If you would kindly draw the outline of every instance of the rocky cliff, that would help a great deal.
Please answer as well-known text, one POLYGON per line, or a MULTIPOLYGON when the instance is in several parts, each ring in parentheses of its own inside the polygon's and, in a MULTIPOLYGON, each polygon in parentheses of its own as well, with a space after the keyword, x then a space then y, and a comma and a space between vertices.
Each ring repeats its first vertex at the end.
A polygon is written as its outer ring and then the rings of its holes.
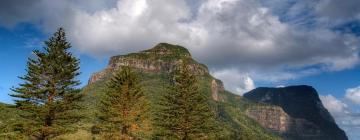
POLYGON ((106 78, 114 72, 118 71, 123 66, 128 66, 144 72, 161 73, 170 73, 178 66, 183 63, 190 67, 190 68, 195 75, 211 77, 213 79, 211 83, 212 98, 216 101, 220 101, 219 91, 224 91, 224 87, 221 81, 214 78, 210 75, 207 67, 193 59, 190 53, 187 49, 183 47, 178 45, 174 45, 166 43, 159 43, 153 48, 135 53, 131 53, 126 55, 122 55, 114 56, 110 58, 108 66, 103 70, 92 75, 89 80, 89 84, 95 83, 95 82, 106 78))
POLYGON ((274 106, 256 107, 249 107, 246 114, 257 121, 263 126, 282 135, 287 139, 297 139, 330 140, 347 140, 347 137, 343 130, 339 128, 330 114, 324 107, 315 89, 309 86, 289 86, 291 87, 277 88, 258 88, 244 94, 244 98, 261 103, 273 105, 274 106))
POLYGON ((205 65, 198 63, 193 59, 192 59, 191 55, 187 49, 181 46, 164 43, 160 43, 151 49, 143 51, 137 53, 133 53, 125 55, 114 56, 110 58, 109 64, 105 70, 98 72, 92 75, 89 81, 90 84, 95 82, 106 77, 106 75, 117 70, 123 66, 129 66, 143 71, 152 72, 165 72, 169 73, 173 71, 175 67, 182 63, 186 63, 190 67, 194 73, 198 75, 202 75, 209 74, 207 67, 205 65))

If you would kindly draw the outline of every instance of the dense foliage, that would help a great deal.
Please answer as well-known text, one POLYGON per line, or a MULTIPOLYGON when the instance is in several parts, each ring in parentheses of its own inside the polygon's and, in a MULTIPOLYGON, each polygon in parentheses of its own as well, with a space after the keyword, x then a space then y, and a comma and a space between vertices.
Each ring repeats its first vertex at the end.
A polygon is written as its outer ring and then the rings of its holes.
POLYGON ((80 83, 75 79, 79 74, 79 61, 68 51, 71 47, 69 43, 66 41, 64 29, 60 28, 48 41, 45 41, 46 47, 44 47, 44 52, 36 50, 33 52, 34 58, 29 58, 27 65, 27 74, 19 78, 25 81, 14 89, 15 94, 10 95, 15 98, 16 108, 23 111, 20 115, 23 120, 21 124, 17 124, 21 133, 31 138, 35 138, 40 140, 44 140, 56 137, 70 132, 76 130, 73 124, 79 121, 82 116, 81 116, 77 110, 81 108, 76 104, 80 101, 82 96, 76 88, 80 83))
POLYGON ((168 91, 162 97, 158 102, 159 107, 155 114, 155 123, 158 128, 157 138, 164 139, 173 139, 186 140, 204 138, 208 137, 210 132, 214 132, 215 126, 215 113, 211 111, 207 96, 199 91, 198 84, 195 75, 192 74, 191 71, 187 65, 182 65, 182 67, 179 67, 174 73, 172 77, 172 81, 168 91))
POLYGON ((149 114, 147 114, 148 106, 143 92, 140 84, 138 78, 137 74, 128 67, 122 67, 122 69, 114 75, 108 83, 106 91, 101 101, 98 127, 100 128, 100 132, 104 138, 109 139, 135 139, 144 138, 144 134, 140 132, 149 131, 147 124, 149 114))

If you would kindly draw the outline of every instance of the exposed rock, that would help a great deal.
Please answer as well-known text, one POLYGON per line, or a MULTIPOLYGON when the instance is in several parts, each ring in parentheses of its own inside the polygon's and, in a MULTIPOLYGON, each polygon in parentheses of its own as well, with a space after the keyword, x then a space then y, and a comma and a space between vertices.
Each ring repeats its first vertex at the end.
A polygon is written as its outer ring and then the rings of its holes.
POLYGON ((216 79, 213 79, 211 83, 211 87, 212 99, 216 101, 220 101, 219 92, 220 92, 224 91, 224 87, 221 81, 216 79))
POLYGON ((211 84, 212 96, 213 100, 218 101, 219 100, 218 97, 218 86, 215 79, 213 80, 212 80, 211 84))
POLYGON ((247 109, 246 114, 250 117, 254 119, 258 122, 264 127, 276 132, 282 133, 288 131, 288 124, 290 121, 290 117, 283 111, 281 107, 273 106, 260 106, 256 107, 249 107, 251 108, 247 109))
POLYGON ((110 58, 109 64, 105 70, 95 73, 90 77, 89 84, 93 83, 99 80, 104 78, 108 74, 114 72, 118 70, 123 66, 129 66, 143 71, 152 72, 165 72, 169 73, 173 71, 178 65, 182 63, 186 63, 190 68, 192 72, 197 75, 205 75, 209 73, 206 66, 197 62, 191 58, 189 51, 185 48, 180 46, 164 43, 160 43, 153 48, 148 50, 142 51, 137 53, 133 53, 125 55, 114 56, 110 58))
POLYGON ((252 118, 258 122, 265 128, 269 129, 274 132, 281 134, 282 134, 290 139, 292 139, 289 137, 295 137, 300 133, 302 134, 301 138, 307 138, 316 137, 321 134, 319 127, 315 124, 305 119, 297 118, 290 117, 286 112, 284 112, 282 108, 277 106, 254 106, 247 109, 246 114, 251 118, 252 118))
POLYGON ((323 106, 315 89, 309 86, 290 86, 292 87, 276 88, 257 88, 243 95, 244 97, 253 101, 277 106, 281 107, 282 110, 274 108, 261 108, 259 109, 249 108, 248 115, 256 120, 265 127, 280 133, 288 139, 299 139, 334 140, 347 140, 347 137, 344 131, 339 128, 330 114, 323 106))

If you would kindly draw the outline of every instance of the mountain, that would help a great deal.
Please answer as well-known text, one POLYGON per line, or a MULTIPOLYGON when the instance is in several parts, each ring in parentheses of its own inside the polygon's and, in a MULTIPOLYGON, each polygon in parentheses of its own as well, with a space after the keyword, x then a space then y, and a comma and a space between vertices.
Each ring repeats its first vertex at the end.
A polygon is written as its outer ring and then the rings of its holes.
MULTIPOLYGON (((84 101, 80 104, 86 108, 81 113, 85 113, 87 117, 78 124, 80 128, 76 133, 61 136, 57 139, 71 139, 76 138, 81 140, 96 139, 99 137, 96 132, 97 119, 96 118, 100 101, 104 94, 107 83, 113 74, 124 66, 132 67, 138 74, 145 93, 145 97, 149 100, 151 108, 156 110, 156 104, 162 94, 170 91, 166 88, 170 83, 170 73, 178 66, 183 63, 189 66, 198 79, 198 85, 201 92, 208 97, 208 100, 212 110, 216 115, 216 123, 219 127, 218 133, 210 134, 209 139, 244 140, 265 140, 288 139, 346 139, 346 135, 342 130, 338 128, 331 116, 323 106, 316 92, 313 88, 306 86, 279 88, 259 88, 245 94, 245 98, 234 94, 224 89, 223 82, 210 75, 207 66, 200 63, 193 59, 189 51, 185 48, 181 46, 164 43, 160 43, 150 49, 130 54, 114 56, 110 58, 108 66, 101 71, 93 74, 89 79, 88 84, 81 91, 85 96, 84 101)), ((5 104, 0 104, 0 139, 21 139, 17 129, 16 122, 20 120, 19 115, 22 112, 5 104)))
POLYGON ((319 98, 317 91, 313 87, 304 85, 292 86, 280 88, 264 88, 266 87, 257 88, 245 94, 244 97, 255 102, 273 105, 273 107, 252 108, 247 111, 248 116, 255 119, 266 128, 270 129, 282 135, 287 139, 295 139, 318 140, 348 140, 345 132, 338 127, 333 118, 324 106, 319 98))
POLYGON ((122 66, 129 66, 145 72, 162 73, 169 73, 178 65, 182 63, 188 64, 196 75, 210 75, 206 66, 195 61, 191 56, 190 52, 185 48, 181 46, 164 43, 160 43, 151 49, 143 51, 136 53, 131 53, 126 55, 122 55, 116 56, 111 57, 107 68, 100 72, 96 73, 92 75, 89 81, 90 84, 95 82, 106 77, 106 75, 117 70, 122 66))
MULTIPOLYGON (((169 77, 175 67, 183 63, 191 67, 192 71, 198 79, 201 92, 207 96, 213 110, 217 115, 217 122, 216 122, 220 129, 218 134, 213 134, 212 139, 279 139, 281 138, 268 130, 264 128, 257 122, 246 115, 246 109, 250 106, 257 106, 258 104, 231 93, 225 90, 221 81, 210 75, 207 67, 193 59, 187 49, 181 46, 164 43, 160 43, 153 48, 135 53, 124 55, 115 56, 111 57, 108 66, 103 70, 94 74, 90 77, 88 86, 85 87, 82 92, 87 95, 84 104, 88 108, 87 110, 88 116, 95 116, 100 99, 104 92, 105 85, 107 81, 111 77, 112 73, 118 70, 123 66, 128 66, 134 68, 140 75, 140 79, 146 96, 153 106, 158 100, 161 94, 168 92, 164 87, 168 86, 170 82, 169 77)), ((91 118, 85 123, 92 124, 95 120, 95 118, 91 118)), ((156 106, 151 107, 155 108, 156 106)))

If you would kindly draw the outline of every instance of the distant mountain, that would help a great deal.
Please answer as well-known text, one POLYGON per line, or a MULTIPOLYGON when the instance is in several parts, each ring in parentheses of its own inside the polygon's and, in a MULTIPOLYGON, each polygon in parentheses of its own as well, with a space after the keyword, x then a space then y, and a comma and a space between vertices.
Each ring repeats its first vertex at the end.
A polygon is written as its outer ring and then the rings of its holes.
POLYGON ((221 81, 210 75, 207 67, 193 59, 187 49, 181 46, 164 43, 160 43, 151 49, 125 55, 114 56, 110 58, 108 66, 103 70, 93 74, 89 80, 89 85, 84 88, 83 92, 88 95, 86 101, 86 105, 88 108, 89 116, 94 116, 97 109, 96 106, 103 93, 106 81, 111 77, 112 73, 118 70, 123 66, 128 66, 133 68, 140 73, 140 79, 147 97, 152 104, 156 103, 160 95, 168 91, 164 87, 168 86, 170 73, 178 66, 183 63, 191 67, 192 71, 197 77, 201 92, 207 96, 214 112, 217 114, 217 123, 220 129, 218 134, 210 137, 217 139, 261 139, 268 140, 281 138, 279 137, 268 130, 263 128, 260 124, 250 118, 245 114, 246 110, 249 106, 256 106, 257 104, 249 101, 241 97, 231 93, 225 90, 221 81))
POLYGON ((316 140, 348 140, 345 132, 338 127, 333 118, 324 106, 319 98, 317 91, 313 87, 304 85, 292 86, 281 88, 264 88, 264 87, 255 89, 245 94, 244 97, 255 102, 274 105, 274 108, 253 108, 248 110, 247 114, 256 120, 265 127, 279 133, 287 139, 316 140), (278 113, 271 114, 268 110, 272 110, 278 113))

